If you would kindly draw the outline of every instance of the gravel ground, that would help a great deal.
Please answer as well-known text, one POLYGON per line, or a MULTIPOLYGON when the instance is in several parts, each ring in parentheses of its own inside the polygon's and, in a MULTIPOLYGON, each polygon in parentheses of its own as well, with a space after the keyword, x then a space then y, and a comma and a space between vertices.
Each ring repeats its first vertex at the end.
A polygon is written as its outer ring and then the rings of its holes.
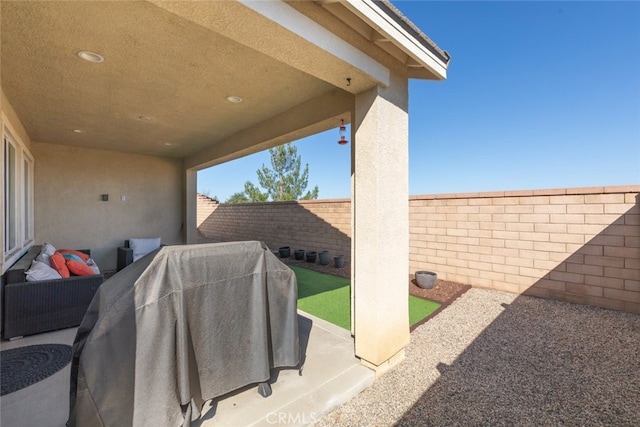
POLYGON ((464 426, 494 425, 519 426, 577 425, 640 426, 640 316, 591 307, 479 289, 470 289, 445 310, 412 333, 405 360, 397 367, 377 380, 375 384, 319 421, 316 426, 464 426))

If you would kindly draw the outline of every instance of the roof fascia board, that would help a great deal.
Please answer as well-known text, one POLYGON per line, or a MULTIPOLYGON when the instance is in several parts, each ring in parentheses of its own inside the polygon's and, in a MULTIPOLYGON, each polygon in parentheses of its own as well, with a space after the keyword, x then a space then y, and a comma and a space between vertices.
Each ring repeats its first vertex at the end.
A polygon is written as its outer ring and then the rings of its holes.
POLYGON ((343 4, 353 13, 354 13, 366 22, 374 29, 386 37, 399 48, 421 65, 428 69, 438 78, 443 80, 446 79, 447 66, 427 49, 390 17, 385 13, 370 0, 345 0, 343 4))
POLYGON ((269 1, 239 0, 239 2, 248 8, 283 27, 309 42, 330 53, 334 56, 360 70, 379 83, 382 87, 389 87, 390 73, 389 69, 322 26, 282 1, 269 1))

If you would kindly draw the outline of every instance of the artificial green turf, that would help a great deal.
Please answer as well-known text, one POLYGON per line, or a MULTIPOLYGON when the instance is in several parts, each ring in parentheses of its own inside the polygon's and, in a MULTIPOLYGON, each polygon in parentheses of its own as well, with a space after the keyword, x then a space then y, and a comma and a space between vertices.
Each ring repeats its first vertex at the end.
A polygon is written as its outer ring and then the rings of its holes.
MULTIPOLYGON (((350 329, 350 280, 313 271, 299 267, 291 266, 296 275, 298 286, 298 308, 317 317, 321 318, 345 329, 350 329)), ((414 325, 439 308, 440 304, 409 295, 409 315, 410 325, 414 325)))
POLYGON ((428 300, 410 295, 409 298, 409 317, 410 325, 412 326, 419 322, 429 315, 436 311, 441 305, 441 304, 428 300))
POLYGON ((349 330, 351 321, 350 316, 350 280, 317 272, 302 268, 291 266, 290 268, 295 272, 298 285, 298 308, 315 316, 330 322, 345 329, 349 330))

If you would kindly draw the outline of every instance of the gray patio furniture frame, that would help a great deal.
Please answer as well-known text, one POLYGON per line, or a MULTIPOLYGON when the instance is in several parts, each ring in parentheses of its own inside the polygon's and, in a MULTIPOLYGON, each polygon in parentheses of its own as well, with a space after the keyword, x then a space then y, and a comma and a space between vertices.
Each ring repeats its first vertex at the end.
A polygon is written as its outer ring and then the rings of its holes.
POLYGON ((133 262, 133 250, 129 246, 129 240, 124 240, 124 246, 117 247, 117 271, 121 270, 133 262))
MULTIPOLYGON (((3 289, 3 323, 2 338, 7 339, 78 326, 81 322, 94 295, 104 280, 103 274, 88 276, 74 276, 64 279, 60 279, 29 282, 25 281, 25 271, 29 269, 32 261, 37 257, 40 252, 41 246, 33 246, 11 267, 5 273, 5 283, 3 289)), ((90 249, 81 251, 90 255, 90 249)))

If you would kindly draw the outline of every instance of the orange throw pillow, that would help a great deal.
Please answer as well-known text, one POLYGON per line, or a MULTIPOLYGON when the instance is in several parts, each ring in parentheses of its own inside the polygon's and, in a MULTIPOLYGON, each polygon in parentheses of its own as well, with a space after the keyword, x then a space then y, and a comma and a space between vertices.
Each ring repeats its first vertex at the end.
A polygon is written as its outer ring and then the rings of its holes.
POLYGON ((56 251, 61 253, 62 254, 70 254, 75 255, 81 258, 85 262, 89 259, 89 255, 85 253, 79 251, 68 249, 61 249, 61 250, 56 251))
POLYGON ((80 262, 76 260, 71 259, 66 261, 67 266, 69 271, 75 275, 80 276, 88 276, 95 275, 95 273, 89 266, 84 263, 80 262))
POLYGON ((50 257, 51 267, 55 269, 62 277, 62 278, 66 278, 70 277, 70 272, 66 265, 66 262, 62 254, 57 252, 50 257))

